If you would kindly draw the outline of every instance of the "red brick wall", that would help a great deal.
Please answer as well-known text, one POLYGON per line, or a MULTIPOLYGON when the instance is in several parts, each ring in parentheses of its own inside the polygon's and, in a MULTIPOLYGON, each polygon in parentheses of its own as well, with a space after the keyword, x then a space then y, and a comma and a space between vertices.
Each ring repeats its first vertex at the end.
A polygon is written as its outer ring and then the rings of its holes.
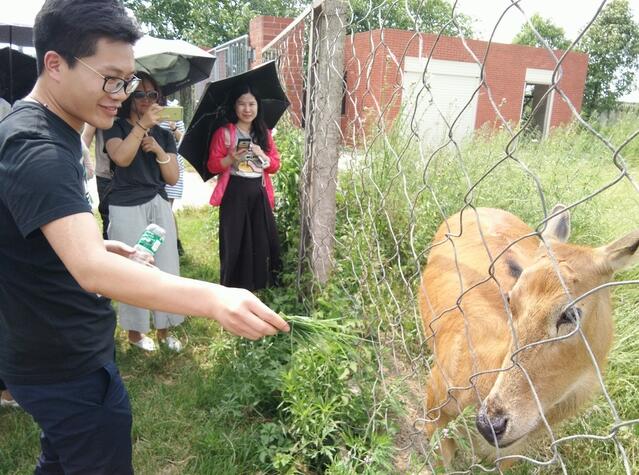
MULTIPOLYGON (((399 114, 401 103, 402 73, 404 69, 404 56, 420 57, 420 35, 421 37, 421 57, 453 61, 476 62, 458 37, 438 37, 431 34, 418 35, 412 32, 400 30, 377 30, 356 34, 346 39, 345 60, 348 80, 349 102, 343 126, 363 126, 355 117, 364 117, 365 123, 382 117, 387 125, 399 114), (371 108, 375 98, 379 101, 377 116, 371 117, 371 108)), ((519 122, 527 68, 553 69, 555 62, 548 50, 524 46, 495 43, 489 45, 486 41, 466 40, 468 47, 480 61, 485 64, 484 75, 486 84, 490 89, 493 100, 506 121, 519 122)), ((577 110, 581 110, 587 67, 587 54, 570 52, 563 62, 563 76, 558 85, 577 110)), ((485 85, 479 90, 475 127, 478 128, 487 123, 497 126, 501 125, 498 115, 489 99, 485 85)), ((569 122, 572 118, 569 107, 556 92, 553 105, 550 127, 569 122)))
MULTIPOLYGON (((402 99, 402 77, 405 56, 465 62, 475 62, 460 38, 441 37, 431 34, 418 34, 408 31, 387 29, 360 33, 348 36, 345 41, 345 69, 347 77, 346 110, 342 120, 342 127, 348 141, 360 141, 367 130, 381 120, 389 126, 400 112, 402 99)), ((527 68, 552 69, 556 62, 547 50, 525 46, 466 40, 467 46, 484 65, 484 77, 496 106, 506 121, 519 123, 527 68)), ((292 111, 295 117, 302 111, 303 83, 302 58, 306 45, 300 25, 282 46, 287 55, 280 63, 280 71, 293 104, 292 111)), ((587 70, 587 54, 570 52, 563 62, 563 76, 559 82, 559 87, 579 112, 581 108, 587 70)), ((292 20, 273 17, 258 17, 251 21, 250 42, 256 50, 256 63, 261 62, 261 49, 292 20)), ((479 91, 475 127, 479 128, 485 124, 496 126, 502 125, 497 113, 489 99, 485 85, 479 91)), ((570 109, 559 94, 555 93, 550 127, 572 120, 570 109)))
POLYGON ((262 63, 262 49, 293 21, 293 19, 270 16, 259 16, 251 19, 249 26, 249 43, 255 51, 254 61, 249 65, 253 67, 258 64, 262 63))
MULTIPOLYGON (((291 104, 289 111, 295 124, 300 127, 301 123, 304 97, 304 85, 303 56, 305 52, 304 33, 304 24, 302 23, 295 27, 286 37, 274 47, 283 53, 278 63, 280 78, 291 104)), ((293 19, 265 16, 260 16, 251 20, 249 28, 249 43, 255 50, 255 61, 251 64, 251 68, 265 61, 262 54, 264 46, 268 45, 282 30, 292 23, 293 19)))
MULTIPOLYGON (((490 47, 485 63, 485 78, 496 105, 502 100, 501 112, 506 120, 518 122, 520 118, 525 80, 526 68, 547 69, 554 69, 556 63, 550 52, 544 49, 515 45, 494 43, 490 47)), ((587 70, 587 54, 570 52, 562 63, 563 75, 557 85, 566 96, 578 112, 581 108, 587 70)), ((486 87, 481 88, 478 105, 476 128, 487 122, 492 123, 498 120, 497 115, 488 98, 486 87)), ((572 120, 572 114, 566 102, 555 91, 550 126, 554 127, 572 120)), ((487 42, 477 46, 477 57, 484 58, 487 42)), ((556 51, 557 57, 561 57, 561 52, 556 51)))

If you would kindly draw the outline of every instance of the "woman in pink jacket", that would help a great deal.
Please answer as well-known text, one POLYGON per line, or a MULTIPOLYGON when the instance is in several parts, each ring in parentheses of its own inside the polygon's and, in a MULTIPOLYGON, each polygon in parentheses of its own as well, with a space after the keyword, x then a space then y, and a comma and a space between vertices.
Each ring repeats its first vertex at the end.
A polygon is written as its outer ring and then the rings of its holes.
POLYGON ((212 206, 220 206, 219 241, 221 285, 256 290, 277 284, 277 275, 281 267, 279 241, 273 212, 274 204, 274 193, 270 175, 276 173, 280 166, 280 156, 271 135, 262 118, 259 98, 255 94, 249 84, 241 84, 232 90, 229 99, 228 123, 216 130, 211 141, 207 166, 210 172, 219 176, 210 201, 212 206))

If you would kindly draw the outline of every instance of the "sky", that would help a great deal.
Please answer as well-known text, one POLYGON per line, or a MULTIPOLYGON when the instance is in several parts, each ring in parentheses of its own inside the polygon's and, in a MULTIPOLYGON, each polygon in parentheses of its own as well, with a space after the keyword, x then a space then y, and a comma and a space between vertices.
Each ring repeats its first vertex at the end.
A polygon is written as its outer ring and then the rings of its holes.
MULTIPOLYGON (((528 18, 536 13, 550 20, 556 25, 562 27, 569 39, 574 39, 582 28, 592 19, 603 0, 520 0, 519 5, 528 18)), ((488 39, 500 16, 512 2, 509 0, 457 0, 457 10, 476 19, 474 27, 479 39, 488 39)), ((7 17, 16 18, 34 18, 44 0, 0 0, 0 8, 3 20, 7 17)), ((499 24, 495 33, 494 40, 498 42, 509 43, 520 30, 527 18, 516 8, 510 8, 499 24)), ((639 0, 629 0, 635 19, 639 22, 639 0)), ((624 99, 639 102, 639 83, 633 92, 624 99)))
MULTIPOLYGON (((572 40, 576 37, 578 33, 595 15, 603 0, 520 0, 518 4, 523 13, 514 7, 509 9, 497 28, 495 36, 496 41, 509 43, 520 30, 526 19, 525 15, 529 17, 536 13, 550 20, 555 24, 563 28, 568 38, 572 40)), ((475 30, 479 35, 481 39, 488 39, 500 16, 511 4, 510 0, 457 0, 457 7, 460 11, 478 20, 475 26, 475 30)), ((630 0, 630 5, 636 19, 639 19, 639 0, 630 0)))
MULTIPOLYGON (((536 13, 545 18, 551 20, 554 24, 563 28, 568 39, 573 40, 595 15, 604 0, 521 0, 518 4, 523 12, 513 7, 507 11, 497 27, 493 40, 498 42, 509 43, 518 32, 526 21, 526 16, 530 17, 536 13)), ((500 17, 511 3, 510 0, 457 0, 457 8, 461 12, 466 14, 477 20, 473 27, 479 39, 488 40, 500 17)), ((639 102, 639 84, 637 84, 634 91, 621 99, 629 101, 639 102)), ((636 20, 639 21, 639 0, 629 0, 630 6, 636 20)))

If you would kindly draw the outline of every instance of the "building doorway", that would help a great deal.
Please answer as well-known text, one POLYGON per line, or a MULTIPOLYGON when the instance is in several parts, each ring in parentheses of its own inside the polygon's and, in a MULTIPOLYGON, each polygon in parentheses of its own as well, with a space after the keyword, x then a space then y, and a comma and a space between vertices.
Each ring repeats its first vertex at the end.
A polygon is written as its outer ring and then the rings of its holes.
POLYGON ((526 81, 524 89, 520 124, 523 126, 530 120, 526 127, 526 135, 536 136, 541 138, 547 135, 550 125, 553 93, 547 94, 551 84, 543 84, 530 82, 526 81))

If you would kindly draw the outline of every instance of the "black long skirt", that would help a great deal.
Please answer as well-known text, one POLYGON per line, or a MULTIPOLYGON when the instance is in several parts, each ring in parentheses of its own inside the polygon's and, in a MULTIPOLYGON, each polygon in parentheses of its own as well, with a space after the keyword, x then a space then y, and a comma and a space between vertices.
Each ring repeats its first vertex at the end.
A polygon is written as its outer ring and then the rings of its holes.
POLYGON ((221 203, 219 232, 221 285, 243 288, 253 291, 277 284, 278 274, 281 268, 280 247, 274 216, 261 178, 246 178, 231 175, 221 203))

